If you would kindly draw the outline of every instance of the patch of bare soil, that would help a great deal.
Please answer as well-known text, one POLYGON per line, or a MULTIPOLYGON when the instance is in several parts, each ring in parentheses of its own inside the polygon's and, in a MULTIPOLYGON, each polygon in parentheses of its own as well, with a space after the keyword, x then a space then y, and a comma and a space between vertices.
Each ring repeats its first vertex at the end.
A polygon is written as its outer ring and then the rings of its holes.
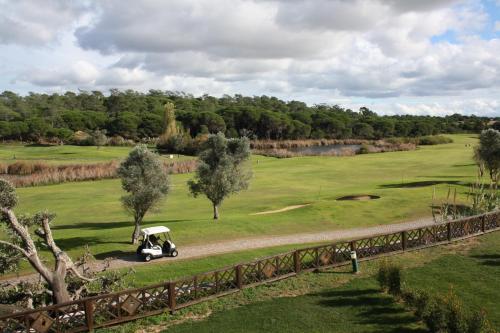
POLYGON ((300 208, 311 205, 308 203, 309 204, 304 204, 288 206, 281 209, 276 210, 266 211, 255 213, 249 214, 252 215, 263 215, 270 214, 279 213, 283 212, 300 208))

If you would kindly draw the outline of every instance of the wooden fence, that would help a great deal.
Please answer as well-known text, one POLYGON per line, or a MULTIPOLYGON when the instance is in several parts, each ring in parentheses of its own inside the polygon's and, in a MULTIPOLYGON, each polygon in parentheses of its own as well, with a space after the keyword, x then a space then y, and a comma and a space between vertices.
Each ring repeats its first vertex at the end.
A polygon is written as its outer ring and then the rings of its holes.
POLYGON ((438 245, 500 229, 500 211, 415 229, 410 229, 394 233, 382 234, 354 240, 300 249, 257 260, 228 267, 218 270, 135 289, 131 289, 70 302, 7 315, 0 317, 0 331, 6 333, 23 332, 47 333, 92 331, 97 328, 119 324, 140 318, 160 314, 166 311, 174 311, 206 300, 236 292, 242 289, 294 276, 302 272, 344 265, 350 262, 350 251, 355 250, 360 260, 366 260, 382 255, 395 253, 438 245))

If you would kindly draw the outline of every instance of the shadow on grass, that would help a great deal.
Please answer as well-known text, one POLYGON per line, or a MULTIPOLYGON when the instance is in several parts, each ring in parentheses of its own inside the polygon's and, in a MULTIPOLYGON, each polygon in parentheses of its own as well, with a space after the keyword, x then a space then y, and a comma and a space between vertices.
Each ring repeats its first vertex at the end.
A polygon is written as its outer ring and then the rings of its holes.
POLYGON ((26 147, 51 147, 56 146, 52 144, 48 144, 34 143, 30 143, 32 144, 27 144, 23 146, 26 147))
POLYGON ((136 262, 143 261, 132 251, 127 251, 116 250, 112 251, 104 252, 94 255, 95 258, 99 260, 103 260, 109 258, 118 258, 124 261, 131 262, 136 262))
POLYGON ((370 332, 402 332, 415 333, 426 332, 426 330, 421 328, 413 328, 408 326, 418 324, 418 319, 409 312, 396 304, 392 298, 381 293, 379 289, 372 288, 366 289, 344 290, 336 290, 315 294, 315 296, 319 296, 326 299, 319 301, 320 305, 334 308, 347 307, 351 307, 358 312, 357 316, 360 323, 377 326, 378 327, 370 332))
POLYGON ((485 254, 483 255, 475 255, 471 256, 472 258, 479 259, 482 265, 493 266, 500 266, 500 254, 485 254))
POLYGON ((417 178, 442 178, 447 179, 464 178, 468 178, 471 176, 461 175, 433 175, 431 176, 417 176, 417 178))
POLYGON ((393 184, 387 184, 379 185, 379 188, 414 188, 430 186, 442 184, 455 185, 469 185, 463 183, 459 181, 439 181, 435 180, 437 181, 425 181, 409 182, 393 184))
POLYGON ((56 243, 65 251, 71 250, 77 248, 82 248, 86 245, 90 246, 102 244, 117 244, 121 246, 130 244, 130 242, 118 241, 105 241, 101 238, 95 237, 89 236, 91 237, 72 237, 60 239, 56 239, 56 243))
MULTIPOLYGON (((132 219, 127 221, 101 222, 77 222, 74 224, 56 225, 51 228, 54 230, 81 229, 94 230, 99 230, 121 228, 128 227, 133 228, 133 223, 132 219)), ((142 226, 152 225, 161 223, 165 224, 178 223, 180 222, 195 221, 191 219, 175 219, 173 220, 165 220, 143 221, 142 226)))

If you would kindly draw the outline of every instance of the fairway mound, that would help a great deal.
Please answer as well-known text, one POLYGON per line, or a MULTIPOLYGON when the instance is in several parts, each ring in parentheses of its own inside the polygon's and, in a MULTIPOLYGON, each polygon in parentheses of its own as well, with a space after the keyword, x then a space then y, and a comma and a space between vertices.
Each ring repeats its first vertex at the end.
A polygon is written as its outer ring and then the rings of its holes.
POLYGON ((373 195, 348 195, 350 196, 345 196, 337 198, 336 200, 339 201, 351 200, 360 201, 365 201, 379 199, 380 197, 381 196, 373 195))
POLYGON ((300 208, 311 205, 308 203, 309 204, 304 204, 288 206, 281 209, 269 211, 265 211, 256 213, 249 214, 252 215, 263 215, 270 214, 279 213, 283 212, 300 208))

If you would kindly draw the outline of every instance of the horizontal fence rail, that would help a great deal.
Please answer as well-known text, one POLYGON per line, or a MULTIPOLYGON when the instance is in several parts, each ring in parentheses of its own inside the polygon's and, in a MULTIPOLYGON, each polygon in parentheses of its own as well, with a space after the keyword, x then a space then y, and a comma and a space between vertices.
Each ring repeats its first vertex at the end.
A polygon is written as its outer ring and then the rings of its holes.
POLYGON ((494 212, 439 224, 392 233, 376 235, 354 240, 300 249, 217 270, 141 288, 131 289, 115 293, 101 295, 61 304, 0 316, 0 331, 7 333, 19 333, 23 332, 38 333, 84 332, 170 311, 171 312, 207 300, 236 292, 242 289, 294 276, 303 272, 349 264, 351 251, 356 251, 358 258, 365 260, 384 255, 433 246, 482 234, 500 229, 500 212, 494 212))

